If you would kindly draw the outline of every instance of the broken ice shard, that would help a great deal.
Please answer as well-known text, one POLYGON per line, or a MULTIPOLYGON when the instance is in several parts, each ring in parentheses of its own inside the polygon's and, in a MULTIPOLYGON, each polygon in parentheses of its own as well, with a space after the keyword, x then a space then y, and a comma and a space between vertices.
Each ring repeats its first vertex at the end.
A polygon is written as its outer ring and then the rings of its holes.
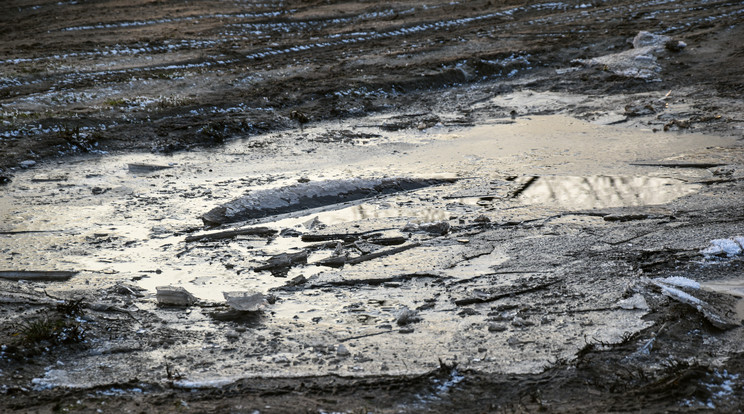
POLYGON ((454 182, 456 179, 424 179, 402 178, 387 178, 385 179, 360 179, 332 180, 302 183, 295 185, 273 189, 255 191, 246 196, 231 201, 215 208, 201 216, 206 225, 217 225, 238 222, 263 217, 321 207, 388 194, 454 182))

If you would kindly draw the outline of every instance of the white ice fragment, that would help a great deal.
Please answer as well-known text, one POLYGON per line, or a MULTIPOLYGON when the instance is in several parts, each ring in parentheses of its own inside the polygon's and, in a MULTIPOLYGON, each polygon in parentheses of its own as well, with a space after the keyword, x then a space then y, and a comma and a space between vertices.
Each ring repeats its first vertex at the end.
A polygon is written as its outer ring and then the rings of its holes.
POLYGON ((679 287, 683 287, 694 289, 700 289, 700 284, 697 282, 688 278, 683 277, 679 276, 671 276, 673 277, 662 278, 658 278, 654 279, 654 281, 663 283, 667 285, 671 285, 679 287))
POLYGON ((259 310, 267 304, 265 297, 262 293, 246 291, 234 291, 230 292, 223 292, 223 295, 228 305, 234 309, 239 311, 254 312, 259 310))
POLYGON ((699 309, 705 302, 676 288, 664 285, 660 285, 664 294, 678 301, 686 304, 691 305, 699 309))
POLYGON ((711 256, 720 255, 724 254, 729 257, 737 255, 742 253, 742 245, 739 239, 744 239, 740 236, 735 239, 715 239, 710 241, 711 245, 707 248, 701 251, 705 256, 711 256))
POLYGON ((624 299, 618 302, 618 306, 623 309, 630 310, 637 309, 646 310, 650 309, 643 295, 637 292, 636 294, 630 297, 631 298, 624 299))
POLYGON ((204 380, 200 381, 192 380, 182 380, 174 381, 173 385, 178 388, 191 389, 199 389, 218 388, 223 387, 232 383, 237 380, 233 378, 224 378, 222 379, 204 380))

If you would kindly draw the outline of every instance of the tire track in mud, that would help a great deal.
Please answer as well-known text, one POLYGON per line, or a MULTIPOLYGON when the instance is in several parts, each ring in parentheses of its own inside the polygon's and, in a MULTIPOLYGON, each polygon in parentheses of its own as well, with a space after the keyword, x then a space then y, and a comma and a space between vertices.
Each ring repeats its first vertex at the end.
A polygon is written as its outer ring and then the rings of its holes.
MULTIPOLYGON (((300 108, 313 120, 347 116, 387 107, 405 93, 498 79, 508 79, 571 65, 572 60, 606 54, 608 49, 627 49, 626 39, 643 29, 685 36, 719 26, 732 25, 744 19, 744 2, 652 0, 641 2, 546 2, 524 5, 514 1, 455 4, 444 2, 373 5, 341 1, 328 4, 296 2, 261 3, 217 2, 184 4, 168 1, 150 5, 114 1, 99 5, 46 2, 39 5, 21 1, 17 17, 11 13, 0 20, 8 28, 1 34, 6 40, 0 48, 0 119, 0 137, 9 142, 29 137, 54 137, 74 127, 86 134, 75 139, 85 144, 60 146, 59 151, 79 150, 96 142, 115 147, 151 148, 149 141, 176 141, 155 147, 178 149, 194 144, 220 142, 233 135, 291 126, 283 113, 300 108), (217 123, 208 130, 219 130, 218 137, 201 133, 205 123, 217 123), (137 102, 150 99, 154 104, 144 108, 137 102), (200 126, 183 128, 184 123, 200 126)), ((43 151, 37 143, 20 143, 21 150, 43 151)))

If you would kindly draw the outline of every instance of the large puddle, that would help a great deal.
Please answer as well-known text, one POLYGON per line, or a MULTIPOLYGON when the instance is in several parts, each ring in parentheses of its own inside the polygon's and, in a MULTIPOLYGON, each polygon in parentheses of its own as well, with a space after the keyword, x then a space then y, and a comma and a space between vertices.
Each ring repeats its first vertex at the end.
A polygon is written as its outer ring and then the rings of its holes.
MULTIPOLYGON (((467 369, 509 373, 539 372, 558 359, 571 359, 589 337, 611 343, 648 325, 637 312, 613 308, 623 289, 598 292, 610 310, 566 315, 561 300, 542 304, 533 311, 512 302, 511 295, 541 294, 566 277, 556 265, 541 267, 547 251, 559 233, 543 235, 515 224, 550 218, 567 210, 664 204, 699 190, 697 185, 687 183, 709 172, 632 166, 635 161, 661 159, 727 142, 713 137, 661 134, 596 126, 562 116, 544 116, 467 128, 443 127, 390 132, 374 126, 380 117, 351 124, 324 124, 298 132, 268 134, 234 142, 223 148, 164 156, 148 154, 110 155, 52 162, 18 172, 12 183, 0 189, 0 270, 79 271, 70 281, 29 284, 54 295, 82 291, 90 301, 119 282, 144 289, 144 295, 121 305, 156 313, 168 326, 193 338, 169 349, 167 354, 205 363, 189 367, 182 385, 225 383, 226 379, 253 376, 411 374, 435 370, 437 358, 449 358, 467 369), (414 180, 448 178, 425 186, 367 193, 349 200, 324 193, 326 202, 216 229, 205 227, 200 217, 214 208, 242 198, 248 206, 269 196, 328 188, 346 190, 345 183, 381 182, 398 177, 414 180), (212 310, 226 302, 222 292, 270 292, 276 300, 263 315, 240 319, 212 310), (157 306, 156 286, 184 287, 204 306, 170 309, 157 306), (361 146, 348 142, 313 142, 312 137, 354 128, 374 141, 361 146), (541 254, 516 265, 511 232, 541 254), (244 232, 225 238, 199 239, 216 231, 269 227, 261 233, 244 232), (224 348, 219 357, 204 353, 224 348)), ((157 382, 158 373, 134 369, 128 355, 92 353, 79 362, 50 370, 37 384, 86 386, 121 381, 122 372, 157 382), (115 374, 99 376, 86 367, 104 364, 117 367, 115 374)), ((162 362, 162 350, 137 352, 144 368, 162 362)), ((566 227, 566 238, 579 229, 566 227)), ((138 335, 154 334, 143 327, 138 335)))
MULTIPOLYGON (((222 290, 250 289, 265 290, 285 281, 250 270, 269 256, 287 249, 303 248, 296 234, 267 240, 257 237, 240 237, 235 243, 221 242, 209 248, 184 242, 185 232, 202 227, 200 216, 218 205, 262 190, 330 180, 400 177, 461 177, 455 183, 357 200, 253 221, 280 230, 292 229, 301 233, 337 226, 343 231, 384 229, 401 230, 407 225, 447 221, 453 225, 463 224, 463 217, 485 214, 497 222, 539 217, 541 209, 583 209, 664 204, 696 191, 699 187, 665 175, 673 171, 629 166, 634 161, 661 158, 725 141, 721 139, 691 135, 666 135, 596 126, 562 116, 537 116, 512 122, 465 128, 435 127, 420 131, 386 132, 371 126, 369 119, 346 125, 321 125, 301 133, 270 134, 235 142, 224 148, 164 156, 141 154, 83 158, 47 164, 18 173, 13 183, 2 188, 1 267, 10 270, 81 270, 80 279, 119 279, 134 282, 154 293, 155 285, 182 285, 204 300, 222 301, 222 290), (325 134, 332 128, 370 132, 379 138, 375 145, 361 147, 346 143, 319 145, 305 138, 325 134), (139 164, 153 164, 168 168, 150 168, 139 164)), ((324 270, 310 266, 301 272, 307 277, 324 270)))

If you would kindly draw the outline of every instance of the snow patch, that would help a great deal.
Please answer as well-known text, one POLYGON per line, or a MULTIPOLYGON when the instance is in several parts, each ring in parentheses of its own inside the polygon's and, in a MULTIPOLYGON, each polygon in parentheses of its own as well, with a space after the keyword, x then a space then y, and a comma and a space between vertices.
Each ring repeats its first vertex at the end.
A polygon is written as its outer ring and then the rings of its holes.
POLYGON ((710 246, 700 252, 708 258, 715 256, 720 256, 724 255, 730 257, 742 254, 744 250, 744 237, 739 236, 729 239, 715 239, 710 241, 710 246))
POLYGON ((688 278, 683 277, 679 276, 671 276, 673 277, 661 278, 657 278, 653 280, 667 285, 671 285, 679 287, 695 289, 700 289, 700 284, 697 282, 688 278))

